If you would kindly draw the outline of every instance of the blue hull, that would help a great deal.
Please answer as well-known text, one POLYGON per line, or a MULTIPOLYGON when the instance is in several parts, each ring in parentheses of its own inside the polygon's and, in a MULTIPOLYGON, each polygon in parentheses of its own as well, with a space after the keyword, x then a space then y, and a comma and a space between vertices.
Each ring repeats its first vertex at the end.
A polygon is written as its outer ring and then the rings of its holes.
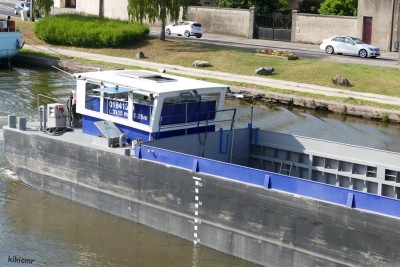
POLYGON ((0 59, 8 59, 13 57, 17 55, 19 52, 21 48, 22 43, 22 34, 19 32, 0 32, 0 59))

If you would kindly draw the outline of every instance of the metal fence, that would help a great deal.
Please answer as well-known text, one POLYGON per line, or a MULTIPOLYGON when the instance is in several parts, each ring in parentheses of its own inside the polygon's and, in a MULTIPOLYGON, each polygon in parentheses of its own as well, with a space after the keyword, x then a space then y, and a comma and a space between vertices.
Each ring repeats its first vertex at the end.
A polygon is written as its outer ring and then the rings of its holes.
POLYGON ((285 41, 291 41, 291 34, 292 18, 291 14, 275 13, 274 14, 262 15, 257 15, 256 17, 255 34, 255 38, 260 39, 278 40, 285 41))

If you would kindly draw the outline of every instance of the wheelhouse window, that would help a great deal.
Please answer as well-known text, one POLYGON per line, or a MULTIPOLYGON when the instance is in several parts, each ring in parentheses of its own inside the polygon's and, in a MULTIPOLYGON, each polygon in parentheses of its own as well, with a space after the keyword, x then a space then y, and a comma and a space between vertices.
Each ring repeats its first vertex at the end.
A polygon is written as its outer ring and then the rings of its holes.
POLYGON ((103 113, 117 117, 128 118, 128 92, 115 92, 111 91, 111 92, 107 91, 109 92, 104 92, 103 97, 103 113))
POLYGON ((86 109, 95 111, 100 112, 100 92, 97 90, 94 89, 98 89, 102 86, 100 84, 87 82, 86 84, 85 103, 85 107, 86 109))
POLYGON ((175 124, 200 121, 211 120, 215 119, 216 110, 219 98, 219 94, 202 95, 198 95, 196 91, 186 92, 180 94, 180 96, 167 98, 164 100, 164 104, 162 109, 161 120, 161 125, 175 124))
POLYGON ((152 95, 144 95, 132 93, 133 111, 133 113, 132 120, 136 122, 144 124, 149 125, 150 123, 151 116, 153 111, 154 99, 152 95))

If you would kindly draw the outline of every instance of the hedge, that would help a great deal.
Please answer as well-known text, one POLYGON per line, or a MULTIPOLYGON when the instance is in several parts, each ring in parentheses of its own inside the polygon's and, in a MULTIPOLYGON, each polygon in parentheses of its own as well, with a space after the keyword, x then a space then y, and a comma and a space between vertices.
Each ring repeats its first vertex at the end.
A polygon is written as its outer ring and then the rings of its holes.
POLYGON ((145 24, 105 18, 100 18, 96 16, 86 16, 78 14, 61 14, 47 17, 35 23, 35 33, 37 37, 47 43, 55 45, 72 46, 94 48, 114 48, 125 47, 146 39, 149 33, 149 26, 145 24))

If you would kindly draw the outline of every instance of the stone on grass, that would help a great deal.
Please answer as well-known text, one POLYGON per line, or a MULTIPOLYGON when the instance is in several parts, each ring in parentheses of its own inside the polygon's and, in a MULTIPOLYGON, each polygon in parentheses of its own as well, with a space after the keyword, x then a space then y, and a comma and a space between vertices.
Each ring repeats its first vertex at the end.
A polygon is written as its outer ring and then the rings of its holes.
POLYGON ((136 58, 141 59, 145 58, 145 56, 143 52, 141 50, 140 52, 136 54, 136 58))
POLYGON ((206 61, 203 61, 197 60, 191 64, 193 65, 191 66, 200 67, 209 67, 210 65, 210 63, 206 61))
POLYGON ((346 86, 351 86, 350 82, 344 77, 340 75, 336 75, 335 77, 331 78, 331 80, 335 85, 346 86))
POLYGON ((261 75, 272 75, 273 71, 274 73, 274 68, 270 67, 261 67, 255 70, 256 74, 261 75))

